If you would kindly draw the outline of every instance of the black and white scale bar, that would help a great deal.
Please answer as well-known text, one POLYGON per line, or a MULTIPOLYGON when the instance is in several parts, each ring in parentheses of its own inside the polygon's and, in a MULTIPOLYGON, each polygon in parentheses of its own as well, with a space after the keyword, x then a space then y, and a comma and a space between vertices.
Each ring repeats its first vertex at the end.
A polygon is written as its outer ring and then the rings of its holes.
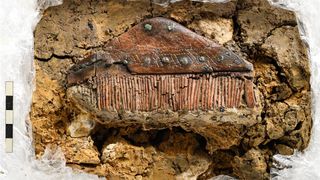
POLYGON ((5 96, 6 94, 5 102, 6 100, 5 109, 6 107, 5 112, 5 152, 9 153, 12 152, 13 152, 13 82, 11 81, 6 81, 5 84, 5 96))

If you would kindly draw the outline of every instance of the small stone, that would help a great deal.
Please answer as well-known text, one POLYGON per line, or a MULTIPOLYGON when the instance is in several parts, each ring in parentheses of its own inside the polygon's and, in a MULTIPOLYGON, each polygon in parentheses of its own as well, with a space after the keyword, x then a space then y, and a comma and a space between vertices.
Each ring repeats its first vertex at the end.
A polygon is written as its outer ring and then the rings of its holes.
POLYGON ((283 155, 291 155, 295 152, 294 151, 291 147, 281 144, 277 144, 279 145, 276 145, 276 148, 278 152, 279 153, 283 155))
POLYGON ((80 114, 72 121, 68 128, 68 134, 72 137, 85 137, 89 136, 91 132, 94 128, 96 123, 95 122, 93 119, 91 119, 89 115, 84 114, 80 114))

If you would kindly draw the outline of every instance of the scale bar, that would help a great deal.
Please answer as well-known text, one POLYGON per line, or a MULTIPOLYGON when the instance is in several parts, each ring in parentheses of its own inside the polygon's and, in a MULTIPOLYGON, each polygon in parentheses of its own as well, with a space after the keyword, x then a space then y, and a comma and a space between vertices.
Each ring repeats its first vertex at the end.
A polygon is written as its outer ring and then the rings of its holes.
POLYGON ((5 152, 9 153, 13 152, 13 82, 11 81, 6 81, 5 84, 6 105, 5 114, 5 152))

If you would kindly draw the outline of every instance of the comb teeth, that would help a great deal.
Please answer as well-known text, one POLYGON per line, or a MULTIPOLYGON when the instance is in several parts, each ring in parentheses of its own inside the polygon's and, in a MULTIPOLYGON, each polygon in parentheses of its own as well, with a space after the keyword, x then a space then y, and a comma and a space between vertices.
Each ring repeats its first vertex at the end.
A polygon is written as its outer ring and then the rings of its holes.
POLYGON ((102 76, 96 79, 97 87, 97 99, 98 107, 100 110, 115 111, 121 110, 134 111, 147 111, 172 109, 172 111, 187 110, 211 110, 223 108, 238 108, 244 103, 251 107, 254 105, 253 86, 249 86, 250 81, 234 77, 229 77, 221 76, 215 77, 211 75, 203 75, 185 74, 183 75, 137 75, 133 76, 123 75, 110 75, 102 76), (242 97, 244 94, 250 97, 245 99, 251 102, 244 102, 242 97))

